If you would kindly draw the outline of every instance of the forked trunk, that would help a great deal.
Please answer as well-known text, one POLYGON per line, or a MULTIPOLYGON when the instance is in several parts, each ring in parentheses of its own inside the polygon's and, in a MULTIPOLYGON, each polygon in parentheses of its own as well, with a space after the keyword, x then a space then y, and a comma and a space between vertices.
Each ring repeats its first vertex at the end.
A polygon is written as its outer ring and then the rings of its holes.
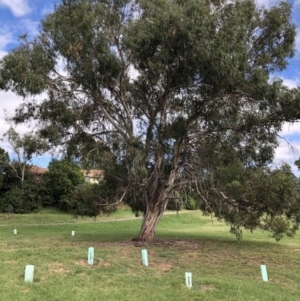
POLYGON ((167 204, 167 200, 163 200, 159 201, 154 204, 150 204, 147 206, 147 210, 144 216, 143 223, 141 227, 138 239, 142 241, 150 242, 154 240, 155 233, 156 227, 165 210, 167 204))
MULTIPOLYGON (((170 196, 175 187, 174 183, 176 178, 176 169, 174 168, 170 173, 167 180, 163 183, 159 183, 157 179, 159 177, 158 174, 163 174, 160 170, 160 166, 163 160, 161 155, 160 160, 157 160, 156 169, 160 171, 156 174, 156 178, 152 179, 152 192, 149 196, 147 204, 146 212, 144 216, 143 223, 139 233, 138 240, 149 242, 153 241, 154 239, 156 227, 164 213, 170 196)), ((177 165, 177 163, 173 165, 177 165)))

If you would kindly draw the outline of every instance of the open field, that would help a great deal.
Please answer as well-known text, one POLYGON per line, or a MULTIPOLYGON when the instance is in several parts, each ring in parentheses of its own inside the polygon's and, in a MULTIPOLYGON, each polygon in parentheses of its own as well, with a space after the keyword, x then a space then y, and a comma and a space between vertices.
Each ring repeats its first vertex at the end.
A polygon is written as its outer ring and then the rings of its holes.
POLYGON ((223 300, 242 301, 300 300, 300 233, 293 239, 285 238, 278 243, 263 232, 245 233, 240 243, 229 232, 229 227, 209 217, 204 217, 197 211, 165 214, 157 230, 157 242, 150 244, 132 243, 131 238, 137 235, 142 220, 133 217, 130 210, 124 209, 109 216, 103 216, 96 219, 84 218, 76 219, 69 215, 47 210, 36 214, 13 216, 13 220, 7 220, 5 214, 0 214, 0 260, 1 264, 0 283, 0 296, 3 301, 36 301, 72 300, 76 301, 111 300, 151 301, 172 300, 223 300), (34 284, 24 283, 24 269, 27 264, 35 264, 34 284), (95 266, 87 266, 87 251, 90 246, 95 247, 95 266), (269 282, 265 283, 261 281, 260 264, 267 264, 269 282), (193 280, 193 289, 185 287, 184 272, 192 272, 193 280), (148 250, 149 267, 142 266, 141 251, 144 247, 148 250), (17 235, 12 235, 15 227, 19 230, 17 235), (76 233, 75 237, 70 236, 73 229, 76 233))

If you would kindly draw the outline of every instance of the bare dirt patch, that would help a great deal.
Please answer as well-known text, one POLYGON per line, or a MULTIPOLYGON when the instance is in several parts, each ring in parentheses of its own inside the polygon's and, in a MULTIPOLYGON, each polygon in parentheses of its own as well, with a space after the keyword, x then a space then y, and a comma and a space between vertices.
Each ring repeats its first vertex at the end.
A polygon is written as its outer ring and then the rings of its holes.
POLYGON ((85 260, 80 259, 82 260, 76 260, 75 263, 76 265, 85 266, 91 266, 89 265, 88 265, 87 261, 85 260))
POLYGON ((16 264, 18 262, 14 260, 9 260, 5 262, 11 264, 16 264))
POLYGON ((177 240, 156 240, 152 242, 133 241, 129 241, 118 243, 123 246, 130 245, 137 247, 149 247, 151 246, 156 247, 160 247, 173 249, 180 250, 184 249, 185 250, 194 250, 198 249, 203 248, 204 244, 201 242, 197 241, 177 240))
POLYGON ((96 265, 102 267, 109 267, 112 265, 110 263, 102 261, 98 261, 97 263, 96 261, 96 265))
POLYGON ((156 270, 160 272, 164 272, 168 271, 172 269, 173 265, 169 263, 165 263, 161 262, 157 263, 158 262, 154 262, 149 265, 149 266, 155 268, 156 270))
POLYGON ((213 290, 217 288, 213 285, 209 285, 207 284, 205 285, 200 285, 199 288, 201 290, 213 290))
POLYGON ((122 249, 118 250, 118 256, 121 258, 127 258, 131 256, 132 256, 132 249, 128 248, 120 248, 122 249))
POLYGON ((114 242, 93 242, 93 245, 99 247, 107 248, 120 246, 125 247, 130 247, 128 246, 139 248, 148 248, 152 247, 163 248, 167 248, 177 250, 179 251, 184 250, 197 250, 205 248, 206 245, 207 244, 199 241, 185 240, 156 240, 152 242, 134 241, 132 241, 128 240, 130 241, 114 242))
POLYGON ((112 265, 108 262, 107 262, 100 260, 96 260, 93 265, 89 265, 87 261, 87 260, 80 259, 80 260, 75 261, 75 264, 78 265, 86 267, 109 267, 112 265))
POLYGON ((58 262, 53 262, 48 264, 48 269, 49 273, 54 274, 65 274, 67 272, 63 264, 58 262))

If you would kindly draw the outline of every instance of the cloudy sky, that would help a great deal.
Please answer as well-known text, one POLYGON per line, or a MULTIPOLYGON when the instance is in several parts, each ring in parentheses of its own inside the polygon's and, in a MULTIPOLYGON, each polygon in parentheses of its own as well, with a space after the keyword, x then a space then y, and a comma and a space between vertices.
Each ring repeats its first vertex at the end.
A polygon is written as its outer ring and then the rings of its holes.
MULTIPOLYGON (((38 31, 39 22, 45 14, 50 13, 53 9, 54 2, 61 2, 54 0, 0 0, 0 59, 12 49, 18 45, 18 36, 27 33, 29 38, 35 36, 38 31)), ((293 162, 300 157, 300 123, 295 125, 286 124, 280 134, 283 138, 280 141, 280 147, 276 150, 275 164, 279 164, 282 162, 287 162, 292 165, 294 172, 299 176, 300 174, 293 165, 293 162)), ((285 84, 290 87, 295 87, 300 84, 300 0, 291 1, 293 5, 293 19, 297 26, 298 32, 296 42, 296 54, 294 59, 290 61, 288 69, 281 73, 276 75, 284 80, 285 84)), ((23 99, 10 92, 0 91, 0 139, 10 126, 5 121, 5 116, 13 114, 15 108, 23 99)), ((257 3, 266 7, 279 3, 281 1, 275 0, 257 0, 257 3)), ((45 157, 37 159, 36 163, 40 165, 46 166, 49 159, 45 157)), ((20 133, 24 133, 30 130, 30 128, 19 126, 15 129, 20 133)), ((0 146, 10 151, 8 143, 0 142, 0 146)))

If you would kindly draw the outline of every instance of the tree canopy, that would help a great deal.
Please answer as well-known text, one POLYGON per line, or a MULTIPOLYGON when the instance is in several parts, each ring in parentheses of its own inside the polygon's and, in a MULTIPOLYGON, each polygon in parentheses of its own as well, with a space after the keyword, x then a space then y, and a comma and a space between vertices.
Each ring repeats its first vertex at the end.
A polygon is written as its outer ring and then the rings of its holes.
POLYGON ((40 156, 45 153, 48 149, 48 144, 46 140, 33 133, 27 133, 21 136, 11 127, 4 135, 5 140, 10 144, 12 151, 13 159, 10 165, 9 165, 14 174, 16 178, 21 179, 19 180, 24 181, 26 169, 34 156, 40 156))
MULTIPOLYGON (((203 211, 216 214, 235 226, 261 227, 273 231, 271 223, 263 223, 262 217, 272 218, 285 216, 290 222, 289 207, 298 204, 293 197, 287 197, 275 186, 272 194, 265 193, 263 198, 253 192, 259 182, 252 174, 255 170, 262 180, 267 173, 273 179, 281 178, 284 183, 292 178, 288 171, 278 171, 278 175, 264 169, 272 160, 277 141, 277 133, 285 121, 295 121, 299 117, 300 101, 300 89, 288 89, 280 79, 270 77, 274 72, 283 70, 294 53, 296 31, 291 19, 291 5, 286 1, 268 9, 257 6, 253 0, 228 1, 199 0, 65 0, 41 21, 40 32, 32 42, 26 39, 0 61, 0 88, 13 91, 27 99, 16 111, 14 122, 25 122, 31 119, 39 120, 40 133, 53 145, 63 145, 69 153, 77 153, 86 146, 106 149, 108 165, 106 174, 117 186, 116 197, 125 198, 134 207, 144 211, 144 220, 139 235, 139 240, 153 240, 157 223, 177 190, 196 196, 203 211), (286 199, 279 209, 269 210, 267 204, 286 199), (235 166, 238 174, 227 179, 225 170, 235 166), (30 99, 44 91, 48 97, 42 101, 30 99), (232 216, 249 216, 249 224, 232 216), (239 185, 245 186, 239 191, 239 185)), ((290 233, 290 227, 282 227, 279 233, 290 233)), ((295 228, 299 219, 293 218, 295 228)))
MULTIPOLYGON (((34 179, 30 171, 30 166, 26 160, 22 162, 23 156, 17 158, 17 160, 10 160, 7 152, 0 148, 0 211, 7 212, 8 214, 15 213, 27 213, 35 211, 38 211, 42 204, 43 192, 43 187, 34 181, 34 179)), ((19 152, 18 155, 26 153, 26 150, 18 148, 19 152)), ((23 140, 17 134, 18 139, 23 140)))
POLYGON ((42 184, 46 187, 49 196, 48 203, 44 203, 47 205, 55 206, 65 210, 69 210, 69 197, 74 190, 75 190, 77 186, 85 182, 83 174, 78 166, 71 162, 64 160, 59 161, 57 160, 52 160, 49 164, 49 170, 43 175, 42 180, 42 184))

